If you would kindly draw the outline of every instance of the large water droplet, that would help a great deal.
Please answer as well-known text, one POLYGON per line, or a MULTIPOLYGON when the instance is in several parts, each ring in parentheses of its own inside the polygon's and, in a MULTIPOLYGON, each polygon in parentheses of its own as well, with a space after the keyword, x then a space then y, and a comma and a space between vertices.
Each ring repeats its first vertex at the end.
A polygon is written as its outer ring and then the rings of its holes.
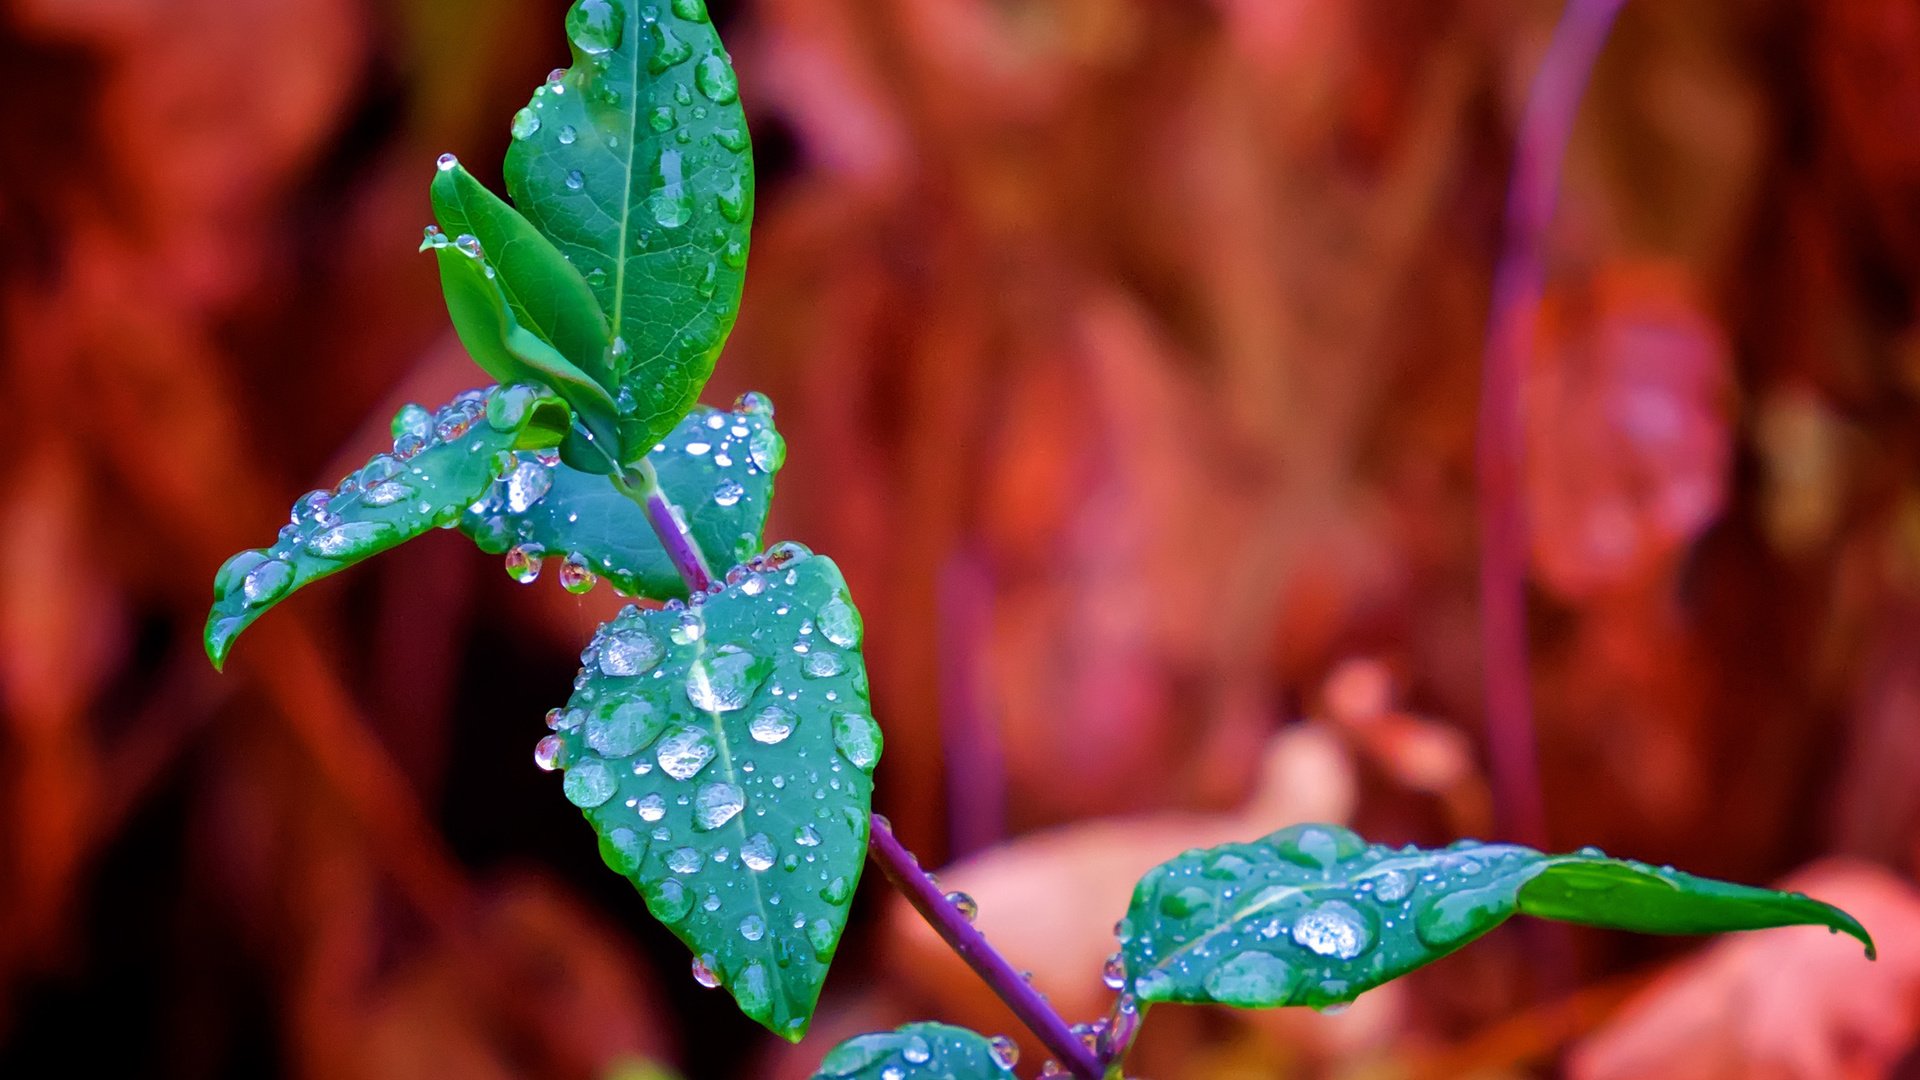
MULTIPOLYGON (((651 913, 662 922, 670 924, 678 923, 691 911, 693 900, 691 895, 679 881, 670 878, 642 884, 642 894, 651 913)), ((695 856, 696 870, 699 859, 696 851, 695 856)))
POLYGON ((412 486, 400 480, 385 480, 368 486, 362 491, 361 500, 364 505, 377 508, 392 505, 414 496, 416 492, 412 486))
POLYGON ((975 921, 978 913, 978 904, 971 895, 962 891, 952 891, 945 894, 945 899, 969 923, 975 921))
POLYGON ((644 630, 636 627, 609 630, 602 636, 599 645, 598 665, 603 674, 613 677, 630 677, 644 673, 656 665, 664 653, 657 639, 644 630))
POLYGON ((1283 960, 1271 954, 1257 951, 1245 951, 1231 956, 1208 972, 1204 980, 1205 989, 1212 999, 1223 1004, 1246 1008, 1271 1007, 1284 1004, 1289 996, 1292 974, 1290 966, 1283 960))
POLYGON ((649 823, 658 822, 665 816, 666 806, 664 798, 659 793, 650 793, 637 800, 635 807, 637 813, 641 820, 649 823))
POLYGON ((585 724, 585 739, 589 747, 604 757, 612 758, 627 757, 637 753, 653 740, 663 725, 662 719, 653 707, 645 701, 634 700, 620 703, 605 715, 592 717, 585 724))
POLYGON ((390 425, 390 436, 396 440, 409 435, 424 439, 430 431, 432 420, 431 415, 423 406, 410 403, 401 407, 396 413, 390 425))
POLYGON ((782 742, 793 732, 797 724, 797 718, 792 712, 778 705, 770 705, 757 713, 749 723, 749 733, 754 740, 763 744, 772 745, 782 742))
POLYGON ((818 609, 815 620, 820 631, 827 640, 842 648, 852 648, 858 645, 862 636, 862 621, 857 611, 843 595, 836 594, 818 609))
POLYGON ((815 649, 806 656, 802 665, 804 675, 809 678, 824 678, 838 675, 845 671, 847 665, 842 655, 830 649, 815 649))
POLYGON ((457 156, 451 153, 444 153, 437 158, 436 164, 439 171, 444 172, 450 171, 459 164, 457 156))
POLYGON ((767 928, 764 918, 756 914, 750 914, 742 918, 738 926, 738 931, 741 937, 749 942, 758 942, 765 936, 767 928))
POLYGON ((558 735, 548 735, 539 740, 534 751, 534 759, 537 766, 544 771, 551 771, 558 767, 564 748, 564 742, 558 735))
POLYGON ((863 713, 841 712, 833 716, 833 733, 836 749, 853 765, 865 772, 871 772, 881 754, 883 741, 880 729, 872 717, 863 713))
POLYGON ((531 108, 522 108, 516 112, 512 120, 510 130, 512 137, 516 140, 523 140, 531 137, 539 131, 541 126, 541 121, 536 111, 531 108))
POLYGON ((563 125, 557 133, 557 140, 562 145, 572 145, 577 139, 577 129, 571 125, 563 125))
POLYGON ((1019 1046, 1007 1035, 995 1035, 989 1041, 989 1051, 993 1059, 1000 1068, 1010 1070, 1019 1062, 1019 1046))
POLYGON ((725 105, 738 101, 738 86, 736 76, 726 57, 718 53, 711 53, 701 59, 697 66, 695 78, 696 86, 704 95, 717 104, 725 105))
POLYGON ((738 224, 746 220, 751 208, 752 191, 738 174, 730 178, 729 182, 716 196, 716 204, 725 220, 738 224))
POLYGON ((596 807, 608 801, 616 791, 616 782, 611 772, 603 762, 593 758, 588 758, 578 762, 568 769, 563 786, 564 792, 569 801, 584 809, 596 807))
POLYGON ((241 583, 241 596, 244 603, 250 607, 270 603, 286 593, 292 584, 294 573, 292 566, 283 560, 272 558, 260 562, 246 573, 241 583))
POLYGON ((1105 960, 1102 971, 1102 982, 1108 989, 1119 990, 1124 986, 1126 981, 1126 972, 1123 954, 1119 952, 1114 952, 1105 960))
POLYGON ((566 16, 566 29, 569 38, 577 48, 590 56, 597 56, 619 47, 624 27, 625 5, 607 0, 577 0, 566 16))
POLYGON ((691 218, 693 211, 693 193, 683 173, 683 158, 679 151, 663 149, 656 159, 653 180, 653 187, 648 196, 648 207, 656 223, 662 228, 673 229, 683 225, 691 218))
POLYGON ((737 504, 745 493, 743 485, 731 478, 723 478, 715 488, 713 494, 713 502, 722 507, 731 507, 737 504))
POLYGON ((1374 895, 1383 902, 1394 903, 1404 899, 1411 891, 1412 883, 1409 875, 1397 869, 1387 869, 1374 878, 1374 895))
POLYGON ((543 551, 536 545, 515 545, 506 552, 503 562, 507 575, 518 583, 528 584, 538 579, 543 563, 543 551))
POLYGON ((398 539, 399 529, 394 523, 386 521, 352 521, 331 526, 314 535, 308 543, 308 549, 316 555, 333 560, 344 560, 362 557, 398 539))
POLYGON ((738 710, 746 705, 771 671, 771 662, 730 644, 697 659, 689 668, 686 685, 687 698, 698 709, 714 713, 738 710))
POLYGON ((595 585, 597 578, 590 568, 585 557, 578 553, 570 553, 563 562, 558 573, 558 579, 562 588, 570 594, 579 595, 589 592, 595 585))
POLYGON ((1294 922, 1291 933, 1295 943, 1319 955, 1351 960, 1366 950, 1372 943, 1372 934, 1362 914, 1352 906, 1342 901, 1327 901, 1305 912, 1294 922))
POLYGON ((705 863, 700 851, 691 847, 680 847, 669 853, 666 860, 669 869, 676 874, 687 875, 697 872, 705 863))
POLYGON ((719 781, 702 785, 696 794, 694 805, 694 822, 697 830, 708 831, 720 828, 739 814, 744 807, 744 793, 739 786, 729 782, 719 781))
POLYGON ((684 781, 699 773, 716 755, 716 747, 712 736, 706 728, 687 725, 674 731, 661 740, 656 750, 656 759, 663 770, 674 779, 684 781))
POLYGON ((753 871, 765 871, 773 866, 777 853, 775 847, 769 836, 764 833, 756 833, 741 845, 740 853, 743 864, 753 871))
POLYGON ((532 458, 523 458, 507 476, 504 482, 507 509, 513 513, 524 513, 551 490, 552 472, 532 458))

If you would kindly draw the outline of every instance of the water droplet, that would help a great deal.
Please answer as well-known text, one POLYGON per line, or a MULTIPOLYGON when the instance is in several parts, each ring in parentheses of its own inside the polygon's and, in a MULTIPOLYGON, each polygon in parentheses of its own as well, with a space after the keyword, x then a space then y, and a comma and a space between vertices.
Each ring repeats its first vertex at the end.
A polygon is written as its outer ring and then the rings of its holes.
POLYGON ((674 625, 670 627, 668 633, 671 640, 678 645, 689 645, 699 640, 704 634, 704 622, 701 616, 693 611, 682 611, 678 616, 674 625))
POLYGON ((570 170, 565 177, 565 184, 568 189, 577 191, 582 189, 584 185, 584 177, 580 170, 570 170))
POLYGON ((852 896, 852 887, 844 876, 836 876, 821 889, 819 894, 822 899, 829 903, 837 905, 843 904, 852 896))
POLYGON ((1204 890, 1194 886, 1188 886, 1162 896, 1159 907, 1162 914, 1174 918, 1186 918, 1212 906, 1213 900, 1211 895, 1204 890))
POLYGON ((909 1037, 906 1043, 900 1050, 901 1057, 910 1064, 924 1064, 930 1060, 931 1054, 931 1047, 925 1039, 917 1034, 909 1037))
POLYGON ((669 853, 666 860, 669 869, 676 874, 686 875, 697 872, 705 862, 698 849, 690 847, 680 847, 669 853))
POLYGON ((563 562, 558 573, 558 579, 562 588, 570 594, 581 595, 591 590, 596 583, 597 578, 590 568, 585 557, 578 553, 570 553, 563 562))
POLYGON ((650 823, 657 822, 664 817, 666 810, 664 797, 657 793, 649 793, 638 800, 635 805, 636 811, 641 820, 650 823))
POLYGON ((662 22, 653 22, 649 28, 655 44, 649 60, 649 67, 652 73, 658 75, 689 58, 692 52, 691 47, 678 37, 668 25, 662 22))
POLYGON ((688 725, 675 730, 660 741, 656 751, 656 759, 663 770, 676 780, 687 780, 700 772, 717 754, 713 738, 708 729, 688 725))
POLYGON ((714 141, 723 147, 735 153, 745 152, 750 143, 750 137, 744 129, 731 127, 714 129, 713 136, 714 141))
POLYGON ((693 215, 693 195, 684 175, 682 153, 672 150, 663 150, 656 159, 653 180, 653 187, 648 196, 648 206, 654 220, 661 228, 674 229, 684 225, 693 215))
POLYGON ((777 852, 771 839, 764 833, 756 833, 741 846, 740 853, 743 864, 753 871, 765 871, 773 865, 777 852))
POLYGON ((1292 970, 1285 961, 1271 954, 1257 951, 1245 951, 1231 956, 1208 972, 1204 980, 1204 988, 1213 1000, 1228 1005, 1247 1008, 1271 1007, 1285 1003, 1291 991, 1292 970))
POLYGON ((563 125, 558 131, 557 136, 559 143, 563 145, 571 145, 577 140, 577 131, 575 127, 571 125, 563 125))
POLYGON ((587 758, 568 768, 563 786, 564 793, 570 802, 584 809, 596 807, 608 801, 616 791, 616 782, 610 770, 599 759, 587 758))
POLYGON ((241 583, 241 596, 244 603, 250 607, 270 603, 286 593, 292 584, 294 571, 290 564, 277 558, 270 558, 260 562, 247 571, 241 583))
POLYGON ((708 21, 708 15, 705 7, 704 0, 672 0, 671 9, 676 16, 691 22, 702 23, 708 21))
POLYGON ((315 534, 308 542, 308 550, 321 557, 336 560, 355 559, 366 555, 399 539, 399 529, 394 523, 386 521, 352 521, 331 526, 315 534))
POLYGON ((1412 884, 1410 877, 1405 873, 1396 869, 1388 869, 1375 877, 1374 894, 1379 900, 1390 903, 1395 903, 1405 898, 1411 890, 1412 884))
POLYGON ((1126 981, 1126 972, 1124 958, 1122 954, 1116 951, 1107 958, 1102 968, 1102 982, 1108 989, 1119 990, 1124 986, 1126 981))
POLYGON ((689 668, 686 685, 687 698, 696 708, 712 713, 733 711, 744 708, 771 671, 773 663, 730 644, 697 659, 689 668))
POLYGON ((649 115, 649 126, 654 132, 663 134, 673 128, 678 121, 671 107, 667 106, 661 106, 652 110, 649 115))
POLYGON ((765 921, 762 917, 756 914, 749 914, 741 919, 738 928, 739 935, 749 942, 758 942, 764 937, 767 929, 765 921))
POLYGON ((522 584, 528 584, 538 579, 543 563, 543 553, 537 545, 516 545, 508 550, 504 557, 505 570, 511 579, 522 584))
POLYGON ((696 830, 710 831, 721 827, 738 815, 744 807, 745 798, 742 789, 731 782, 719 781, 701 785, 695 797, 694 806, 694 819, 696 830))
POLYGON ((662 646, 652 635, 637 627, 609 629, 600 637, 598 665, 603 674, 612 677, 630 677, 642 674, 656 665, 663 654, 662 646))
POLYGON ((384 507, 397 503, 413 496, 416 491, 409 485, 399 480, 388 480, 368 486, 361 494, 362 504, 372 507, 384 507))
POLYGON ((646 701, 634 700, 620 703, 605 714, 586 720, 585 739, 589 747, 604 757, 613 758, 629 757, 639 752, 658 734, 663 722, 656 710, 646 701))
POLYGON ((756 714, 749 723, 749 733, 754 740, 763 744, 772 745, 782 742, 793 732, 797 724, 797 718, 792 712, 778 705, 770 705, 756 714))
POLYGON ((691 972, 694 979, 700 986, 709 989, 717 988, 721 983, 721 978, 713 966, 714 960, 710 954, 705 954, 694 957, 691 963, 691 972))
POLYGON ((431 422, 431 414, 420 405, 410 403, 401 407, 396 413, 390 425, 390 434, 395 440, 411 435, 424 439, 430 430, 431 422))
POLYGON ((569 11, 566 18, 566 28, 569 39, 579 49, 590 56, 598 56, 619 47, 624 26, 625 5, 607 0, 578 0, 569 11))
POLYGON ((989 1041, 989 1051, 994 1061, 1000 1068, 1011 1070, 1019 1061, 1019 1049, 1015 1041, 1005 1035, 995 1035, 989 1041))
POLYGON ((705 96, 717 104, 725 105, 738 101, 738 86, 736 76, 726 57, 718 53, 711 53, 701 59, 696 70, 695 80, 698 88, 705 96))
POLYGON ((548 735, 539 740, 534 751, 534 761, 539 768, 545 771, 552 771, 558 767, 565 745, 563 740, 557 735, 548 735))
POLYGON ((711 446, 709 443, 701 441, 694 441, 687 444, 684 451, 691 456, 701 456, 710 452, 711 446))
POLYGON ((836 594, 820 607, 816 613, 815 622, 823 636, 835 645, 845 649, 858 646, 862 636, 862 621, 857 611, 842 594, 836 594))
POLYGON ((457 156, 451 153, 444 153, 438 157, 436 163, 438 170, 442 172, 448 172, 455 168, 459 163, 457 156))
POLYGON ((1291 933, 1295 943, 1319 955, 1351 960, 1366 950, 1372 943, 1372 931, 1367 927, 1363 914, 1343 901, 1328 901, 1305 912, 1294 922, 1291 933))
POLYGON ((678 880, 669 878, 642 884, 641 891, 651 913, 662 922, 670 924, 678 923, 691 911, 692 897, 678 880))
POLYGON ((736 481, 730 478, 725 478, 715 488, 713 494, 713 502, 722 507, 731 507, 737 504, 745 493, 744 487, 736 481))
POLYGON ((840 654, 830 649, 818 649, 810 652, 803 662, 803 674, 809 678, 825 678, 840 674, 846 670, 846 662, 840 654))
POLYGON ((537 113, 532 108, 522 108, 516 112, 512 120, 510 130, 512 137, 516 140, 523 140, 531 137, 540 130, 541 122, 537 113))
POLYGON ((976 919, 978 912, 978 904, 970 895, 962 891, 952 891, 945 894, 945 898, 967 922, 971 923, 976 919))
POLYGON ((812 824, 803 824, 796 829, 794 841, 800 847, 818 847, 822 842, 821 835, 812 824))
POLYGON ((611 830, 601 838, 600 852, 606 865, 615 872, 624 876, 633 874, 639 867, 645 853, 645 841, 631 829, 622 827, 611 830))
POLYGON ((851 763, 864 772, 871 772, 882 752, 883 738, 879 727, 872 717, 863 713, 843 712, 835 714, 832 721, 834 741, 837 750, 851 763))

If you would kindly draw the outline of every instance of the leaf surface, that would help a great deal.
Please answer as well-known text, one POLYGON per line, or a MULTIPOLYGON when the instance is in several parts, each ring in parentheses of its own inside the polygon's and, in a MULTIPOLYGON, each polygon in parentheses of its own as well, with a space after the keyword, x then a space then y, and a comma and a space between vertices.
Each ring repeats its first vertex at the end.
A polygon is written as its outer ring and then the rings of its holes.
POLYGON ((1125 978, 1142 1002, 1215 1003, 1248 1007, 1336 1005, 1447 954, 1519 913, 1584 924, 1657 933, 1697 934, 1799 924, 1821 925, 1855 936, 1872 952, 1872 942, 1858 922, 1837 908, 1800 895, 1726 883, 1588 852, 1550 856, 1524 847, 1466 841, 1438 850, 1370 845, 1346 828, 1300 824, 1255 841, 1190 851, 1156 867, 1140 880, 1120 930, 1125 978))
MULTIPOLYGON (((463 515, 461 527, 486 551, 497 555, 516 545, 547 558, 576 552, 590 569, 626 594, 662 599, 686 596, 685 585, 652 531, 641 508, 603 477, 579 472, 544 455, 522 454, 518 466, 463 515)), ((759 550, 776 474, 785 459, 785 444, 774 424, 772 408, 761 395, 748 394, 730 412, 698 406, 649 454, 664 492, 683 517, 702 552, 719 567, 742 562, 759 550)))
POLYGON ((990 1040, 972 1030, 937 1023, 913 1023, 892 1031, 859 1035, 841 1043, 827 1054, 813 1080, 1003 1080, 1016 1076, 1010 1067, 1002 1062, 990 1040))
POLYGON ((859 618, 834 562, 785 543, 732 574, 724 591, 655 611, 629 610, 603 626, 582 656, 583 672, 568 706, 549 718, 557 730, 536 749, 536 761, 565 768, 564 792, 595 826, 607 865, 636 882, 651 912, 696 954, 696 972, 726 984, 745 1014, 792 1041, 805 1033, 865 860, 872 770, 881 752, 881 734, 869 711, 859 618))
POLYGON ((317 490, 301 497, 273 545, 233 555, 216 573, 214 602, 204 633, 205 651, 217 669, 223 665, 237 635, 266 611, 299 588, 439 526, 457 521, 464 508, 487 489, 518 448, 552 447, 569 427, 567 406, 552 394, 523 387, 467 391, 433 414, 415 404, 402 408, 393 421, 393 451, 377 455, 331 491, 317 490))
POLYGON ((701 0, 641 4, 626 0, 576 0, 565 20, 575 63, 548 80, 513 121, 514 140, 505 159, 506 184, 516 206, 581 272, 600 302, 616 339, 612 355, 628 451, 634 458, 665 435, 696 400, 738 312, 755 190, 749 139, 732 66, 701 0))

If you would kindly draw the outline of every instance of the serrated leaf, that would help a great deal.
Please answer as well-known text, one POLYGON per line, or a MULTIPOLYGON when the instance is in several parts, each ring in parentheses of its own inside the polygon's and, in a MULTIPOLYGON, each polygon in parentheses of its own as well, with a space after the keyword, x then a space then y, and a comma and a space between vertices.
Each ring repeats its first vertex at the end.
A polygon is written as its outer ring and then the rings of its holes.
POLYGON ((1800 924, 1822 925, 1855 936, 1873 953, 1867 932, 1844 911, 1800 895, 1726 883, 1589 852, 1551 856, 1520 846, 1462 842, 1440 851, 1372 845, 1338 825, 1299 825, 1255 841, 1189 851, 1147 872, 1138 885, 1120 931, 1125 977, 1142 1002, 1216 1003, 1246 1007, 1335 1005, 1447 954, 1519 913, 1590 925, 1659 933, 1708 933, 1800 924))
POLYGON ((576 468, 597 473, 612 473, 625 455, 616 407, 608 392, 543 338, 520 324, 509 302, 498 273, 475 238, 468 235, 449 240, 443 232, 430 232, 422 247, 435 253, 441 274, 444 296, 458 337, 478 366, 502 382, 536 385, 555 392, 573 407, 574 427, 560 445, 563 456, 576 468))
POLYGON ((750 147, 732 66, 700 0, 640 4, 627 0, 576 0, 566 19, 575 63, 544 85, 514 119, 504 178, 516 206, 579 268, 600 301, 620 345, 615 362, 628 449, 635 456, 667 434, 697 398, 737 314, 746 261, 755 185, 750 147))
MULTIPOLYGON (((543 461, 541 456, 523 453, 519 466, 462 517, 462 527, 484 550, 497 555, 516 545, 548 558, 571 552, 580 555, 594 572, 624 593, 660 599, 686 596, 685 584, 653 533, 642 509, 604 478, 543 461)), ((775 476, 785 459, 785 444, 774 425, 772 408, 760 395, 748 395, 731 412, 697 406, 649 456, 665 494, 682 515, 699 547, 717 566, 744 562, 760 549, 775 476)))
POLYGON ((1015 1076, 988 1038, 968 1029, 937 1023, 913 1023, 892 1031, 859 1035, 841 1043, 826 1055, 813 1080, 1006 1080, 1015 1076))
POLYGON ((603 626, 585 652, 577 689, 535 758, 565 767, 564 791, 595 827, 608 865, 637 884, 651 912, 689 946, 701 967, 728 985, 743 1013, 796 1042, 805 1033, 865 860, 872 771, 881 751, 881 734, 870 714, 859 619, 834 562, 785 543, 730 577, 732 584, 693 603, 646 612, 633 608, 603 626))
POLYGON ((395 445, 391 453, 378 454, 332 491, 312 491, 296 504, 290 521, 271 547, 241 552, 225 562, 215 577, 215 599, 204 633, 205 650, 216 668, 222 667, 237 635, 267 610, 303 586, 439 526, 457 521, 464 508, 487 489, 515 449, 554 445, 568 427, 566 404, 551 394, 524 386, 467 391, 433 414, 414 404, 403 408, 394 420, 395 445))

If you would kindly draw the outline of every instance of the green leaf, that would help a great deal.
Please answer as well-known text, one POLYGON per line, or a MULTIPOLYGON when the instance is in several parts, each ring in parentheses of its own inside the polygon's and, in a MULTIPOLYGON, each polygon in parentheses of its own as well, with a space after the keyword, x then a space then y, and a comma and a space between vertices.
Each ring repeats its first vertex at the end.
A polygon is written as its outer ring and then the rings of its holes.
POLYGON ((434 414, 410 404, 395 415, 393 452, 378 454, 332 491, 317 490, 301 497, 273 546, 239 553, 222 565, 215 578, 215 599, 204 633, 205 650, 216 668, 222 667, 237 635, 259 616, 301 587, 439 526, 456 522, 464 508, 486 490, 518 449, 554 445, 569 427, 566 405, 550 394, 524 386, 464 392, 434 414))
POLYGON ((754 175, 747 130, 730 61, 699 0, 639 4, 628 0, 577 0, 565 20, 575 60, 572 69, 556 73, 515 117, 504 172, 513 203, 580 269, 606 312, 617 342, 615 362, 628 450, 635 456, 667 434, 696 399, 734 321, 743 283, 754 194, 754 175))
MULTIPOLYGON (((462 517, 462 527, 484 551, 497 555, 513 547, 548 558, 574 552, 587 567, 624 593, 660 599, 686 596, 685 584, 653 533, 642 509, 603 477, 579 472, 542 455, 522 454, 519 466, 462 517)), ((697 406, 650 454, 662 488, 681 513, 700 548, 717 567, 743 562, 759 551, 775 477, 785 458, 785 444, 774 425, 772 406, 759 394, 748 394, 730 412, 697 406)))
POLYGON ((1006 1080, 1015 1076, 1008 1061, 1010 1044, 994 1042, 971 1030, 938 1023, 913 1023, 891 1032, 864 1034, 842 1042, 827 1054, 813 1080, 1006 1080))
POLYGON ((1332 825, 1298 825, 1258 840, 1187 852, 1149 871, 1139 882, 1119 931, 1125 979, 1144 1002, 1217 1003, 1245 1007, 1336 1005, 1455 950, 1517 913, 1642 932, 1696 934, 1800 924, 1822 925, 1858 938, 1873 956, 1868 933, 1846 912, 1804 896, 1721 882, 1605 856, 1591 849, 1572 855, 1546 855, 1528 848, 1463 841, 1440 851, 1370 845, 1349 830, 1332 825))
POLYGON ((444 232, 429 230, 421 250, 433 250, 438 260, 445 299, 458 336, 476 363, 504 384, 519 383, 549 388, 574 407, 576 426, 560 444, 562 454, 575 468, 598 473, 612 473, 624 455, 616 406, 607 391, 539 335, 522 326, 510 306, 498 274, 476 238, 466 233, 450 241, 444 232))
POLYGON ((563 790, 595 827, 607 865, 636 882, 651 912, 695 952, 697 976, 709 973, 729 987, 743 1013, 796 1042, 808 1025, 866 856, 872 770, 881 752, 882 736, 869 711, 859 618, 833 561, 783 543, 733 574, 723 591, 652 612, 631 608, 602 627, 582 656, 583 668, 568 706, 549 715, 556 730, 535 749, 537 762, 566 768, 563 790))

